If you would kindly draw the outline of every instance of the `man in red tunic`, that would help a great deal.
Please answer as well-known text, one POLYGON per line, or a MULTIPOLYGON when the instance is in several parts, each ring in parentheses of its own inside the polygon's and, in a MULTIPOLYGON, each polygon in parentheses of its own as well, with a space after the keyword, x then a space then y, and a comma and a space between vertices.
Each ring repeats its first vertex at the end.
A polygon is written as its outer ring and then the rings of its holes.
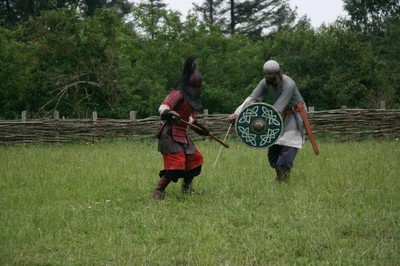
POLYGON ((197 121, 197 110, 202 108, 200 97, 202 89, 200 72, 197 70, 194 56, 189 56, 185 62, 183 70, 178 86, 169 93, 158 109, 160 113, 162 122, 158 136, 159 140, 158 145, 158 150, 162 153, 164 165, 164 169, 159 172, 160 179, 153 194, 154 199, 160 200, 164 198, 164 193, 165 189, 171 181, 177 182, 179 178, 183 178, 182 187, 182 192, 191 192, 193 179, 201 173, 201 168, 204 161, 202 155, 187 134, 187 125, 184 123, 179 123, 181 119, 192 123, 202 129, 195 132, 206 137, 209 133, 208 130, 197 121))

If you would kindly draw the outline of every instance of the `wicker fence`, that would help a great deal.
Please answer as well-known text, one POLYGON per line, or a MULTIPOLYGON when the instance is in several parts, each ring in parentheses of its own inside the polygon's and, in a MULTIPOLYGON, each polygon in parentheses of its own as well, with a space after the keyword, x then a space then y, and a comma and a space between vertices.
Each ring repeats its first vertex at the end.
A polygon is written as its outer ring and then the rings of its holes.
MULTIPOLYGON (((58 112, 54 112, 54 117, 45 119, 26 119, 26 112, 23 112, 21 120, 10 120, 0 121, 0 144, 33 143, 63 143, 77 141, 83 141, 94 142, 107 139, 120 139, 135 140, 147 138, 155 138, 160 122, 159 116, 150 117, 143 119, 136 119, 135 113, 131 112, 129 119, 124 120, 106 119, 98 118, 94 111, 92 119, 60 119, 58 112)), ((333 140, 353 140, 369 138, 387 138, 400 139, 400 110, 368 109, 343 109, 320 111, 314 111, 310 108, 309 116, 313 129, 318 137, 327 137, 333 140)), ((209 115, 205 109, 205 113, 200 115, 200 119, 214 135, 225 135, 229 125, 227 121, 228 114, 209 115)), ((233 127, 228 134, 235 137, 235 131, 233 127)), ((190 136, 197 137, 192 131, 190 136)))

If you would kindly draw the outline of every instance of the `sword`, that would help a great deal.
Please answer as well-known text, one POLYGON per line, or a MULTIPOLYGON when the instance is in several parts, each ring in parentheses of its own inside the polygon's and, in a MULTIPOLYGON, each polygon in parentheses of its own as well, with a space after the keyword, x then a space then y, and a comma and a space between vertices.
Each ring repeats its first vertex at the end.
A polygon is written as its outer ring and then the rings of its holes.
POLYGON ((307 113, 305 111, 304 102, 301 102, 296 105, 296 106, 299 110, 301 116, 303 120, 304 125, 307 133, 309 137, 310 142, 314 151, 315 155, 319 155, 319 149, 314 136, 310 123, 308 119, 307 113))
MULTIPOLYGON (((182 119, 180 119, 180 122, 182 122, 187 125, 194 129, 198 130, 199 131, 204 132, 204 130, 197 126, 186 121, 182 119)), ((229 148, 229 145, 227 144, 223 141, 222 141, 215 136, 210 133, 209 132, 209 136, 218 142, 226 148, 229 148)))
MULTIPOLYGON (((223 142, 225 142, 227 137, 229 133, 233 123, 230 123, 229 127, 224 138, 223 142)), ((222 145, 217 156, 214 164, 213 167, 217 166, 216 165, 222 150, 222 145)))

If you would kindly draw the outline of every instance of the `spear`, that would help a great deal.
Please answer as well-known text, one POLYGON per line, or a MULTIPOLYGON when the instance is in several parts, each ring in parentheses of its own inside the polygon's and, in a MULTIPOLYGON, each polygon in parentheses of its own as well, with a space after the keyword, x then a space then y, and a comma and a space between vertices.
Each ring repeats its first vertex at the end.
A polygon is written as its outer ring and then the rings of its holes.
MULTIPOLYGON (((205 131, 201 128, 195 125, 184 120, 180 119, 180 122, 182 122, 187 125, 196 130, 202 132, 203 132, 205 131)), ((220 143, 222 145, 226 148, 229 148, 229 145, 224 142, 226 140, 222 141, 215 136, 210 133, 208 135, 213 139, 220 143)))
MULTIPOLYGON (((231 127, 233 123, 230 123, 229 127, 224 138, 223 142, 225 142, 228 135, 230 131, 231 127)), ((218 154, 214 164, 213 167, 217 166, 216 165, 222 150, 222 145, 221 147, 218 154)))

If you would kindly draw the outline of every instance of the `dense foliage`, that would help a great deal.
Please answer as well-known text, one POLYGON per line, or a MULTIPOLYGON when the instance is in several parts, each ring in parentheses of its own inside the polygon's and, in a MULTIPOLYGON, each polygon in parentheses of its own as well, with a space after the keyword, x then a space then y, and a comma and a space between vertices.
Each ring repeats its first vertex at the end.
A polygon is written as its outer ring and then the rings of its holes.
POLYGON ((87 117, 96 109, 100 117, 127 118, 130 110, 137 110, 139 118, 157 114, 157 107, 168 91, 177 83, 185 58, 189 55, 195 55, 202 75, 204 87, 203 105, 211 113, 230 113, 250 92, 263 77, 262 66, 265 60, 272 58, 280 62, 284 71, 296 81, 307 103, 319 109, 337 108, 343 105, 360 108, 377 107, 380 100, 385 100, 389 108, 400 108, 400 55, 399 46, 400 26, 398 13, 399 3, 393 0, 389 11, 380 12, 379 20, 373 20, 368 13, 356 12, 357 8, 366 7, 355 0, 345 0, 350 19, 338 19, 334 24, 313 28, 305 18, 298 19, 296 24, 276 24, 266 33, 257 35, 240 32, 234 34, 226 33, 227 25, 221 25, 221 19, 215 23, 202 19, 202 14, 195 12, 183 19, 180 13, 168 9, 162 0, 143 1, 138 4, 129 4, 125 1, 48 1, 47 7, 34 6, 31 11, 18 9, 22 1, 4 1, 0 9, 0 118, 11 119, 19 117, 21 111, 27 110, 31 117, 43 117, 57 109, 63 117, 87 117), (356 27, 362 19, 360 14, 365 14, 369 23, 363 27, 356 27))

